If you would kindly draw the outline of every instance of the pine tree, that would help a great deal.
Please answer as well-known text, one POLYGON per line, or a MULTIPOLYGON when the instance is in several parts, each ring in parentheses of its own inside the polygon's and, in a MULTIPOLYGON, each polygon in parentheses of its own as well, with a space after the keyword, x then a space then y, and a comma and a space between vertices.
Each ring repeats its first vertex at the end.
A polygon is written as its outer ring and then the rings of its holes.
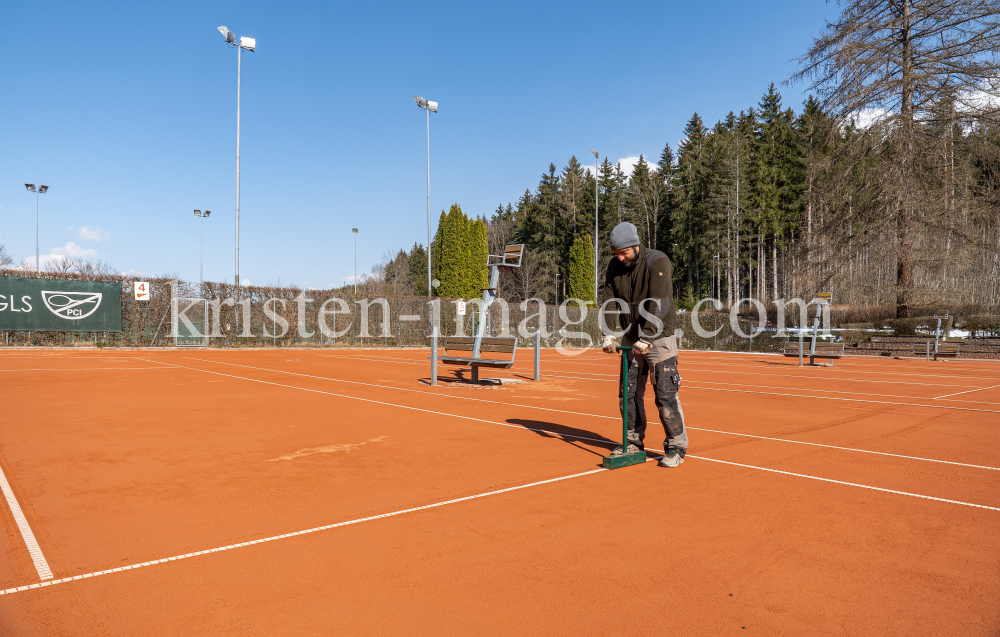
POLYGON ((590 305, 594 305, 594 264, 593 237, 587 233, 576 238, 570 250, 569 259, 569 297, 584 300, 590 305))
POLYGON ((683 289, 688 302, 692 301, 699 291, 705 253, 703 247, 706 226, 710 213, 710 175, 706 150, 707 131, 700 116, 695 112, 684 129, 684 139, 678 148, 678 185, 674 190, 674 199, 672 224, 674 229, 673 241, 674 249, 670 254, 674 266, 676 289, 683 289), (681 283, 681 276, 686 280, 681 283))
POLYGON ((415 243, 409 254, 410 277, 414 295, 423 296, 427 295, 427 252, 421 244, 415 243))

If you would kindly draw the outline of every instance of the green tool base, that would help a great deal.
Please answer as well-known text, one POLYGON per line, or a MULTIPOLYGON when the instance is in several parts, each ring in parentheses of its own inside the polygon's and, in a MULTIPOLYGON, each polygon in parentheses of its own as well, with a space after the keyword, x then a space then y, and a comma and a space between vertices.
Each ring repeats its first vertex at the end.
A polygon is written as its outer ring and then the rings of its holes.
POLYGON ((602 464, 603 469, 614 469, 644 463, 647 459, 645 451, 636 451, 638 452, 626 453, 621 455, 604 457, 602 464))

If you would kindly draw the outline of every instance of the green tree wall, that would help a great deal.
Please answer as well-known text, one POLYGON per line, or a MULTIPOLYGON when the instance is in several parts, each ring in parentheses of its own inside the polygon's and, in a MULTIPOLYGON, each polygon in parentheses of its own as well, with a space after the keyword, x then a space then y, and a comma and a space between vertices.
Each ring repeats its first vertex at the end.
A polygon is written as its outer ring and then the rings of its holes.
POLYGON ((435 276, 442 283, 436 291, 437 296, 456 298, 479 298, 482 294, 482 289, 488 286, 488 271, 486 264, 488 255, 487 228, 485 221, 481 219, 469 219, 463 212, 458 204, 453 204, 447 213, 442 212, 434 247, 435 262, 434 266, 435 276))
POLYGON ((483 289, 488 286, 488 269, 486 265, 488 257, 487 226, 484 220, 478 218, 469 220, 467 224, 469 249, 465 272, 466 287, 465 298, 481 298, 483 289))

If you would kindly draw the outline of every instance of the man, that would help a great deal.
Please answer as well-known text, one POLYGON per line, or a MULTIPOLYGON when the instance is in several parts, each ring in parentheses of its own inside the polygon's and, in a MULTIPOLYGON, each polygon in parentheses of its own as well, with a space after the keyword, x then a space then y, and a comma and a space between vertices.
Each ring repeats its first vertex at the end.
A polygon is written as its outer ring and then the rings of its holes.
MULTIPOLYGON (((665 454, 658 464, 665 467, 677 467, 683 462, 688 443, 681 405, 678 396, 680 377, 677 368, 676 314, 672 295, 672 265, 664 253, 642 247, 635 225, 624 221, 611 231, 610 244, 614 257, 607 268, 604 298, 621 300, 616 313, 615 302, 606 302, 602 318, 607 330, 623 332, 622 344, 633 348, 629 353, 628 431, 628 452, 641 451, 647 424, 643 398, 645 393, 647 377, 651 377, 659 416, 666 433, 665 454)), ((606 334, 601 341, 603 352, 615 353, 616 337, 606 334)), ((620 409, 625 404, 619 383, 620 409)), ((624 452, 619 446, 613 453, 617 455, 624 452)))

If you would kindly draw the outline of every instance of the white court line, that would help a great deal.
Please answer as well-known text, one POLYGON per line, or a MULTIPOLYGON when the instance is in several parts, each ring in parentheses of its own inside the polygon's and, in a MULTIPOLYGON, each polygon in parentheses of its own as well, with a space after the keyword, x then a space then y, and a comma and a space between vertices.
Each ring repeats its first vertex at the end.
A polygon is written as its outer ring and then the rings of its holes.
MULTIPOLYGON (((918 396, 895 395, 854 391, 842 391, 822 389, 759 385, 744 383, 729 383, 688 378, 688 382, 705 384, 756 388, 814 392, 866 396, 874 396, 890 398, 917 399, 923 399, 918 396)), ((552 377, 618 383, 617 379, 614 380, 579 376, 560 376, 548 374, 552 377)), ((926 399, 931 400, 943 399, 952 396, 992 388, 994 387, 984 387, 939 397, 926 399)), ((956 402, 982 403, 984 401, 968 400, 957 400, 956 402)))
MULTIPOLYGON (((933 405, 845 398, 829 396, 818 396, 742 390, 711 387, 692 387, 691 383, 697 384, 701 383, 719 385, 726 385, 728 384, 710 381, 688 380, 685 386, 689 389, 704 390, 729 391, 762 395, 823 399, 878 404, 921 407, 983 412, 988 413, 1000 413, 1000 410, 989 410, 955 406, 933 405)), ((794 391, 801 391, 835 393, 852 393, 850 392, 837 392, 830 390, 789 388, 770 386, 762 386, 741 384, 742 387, 752 387, 776 389, 786 389, 794 391)), ((616 380, 575 376, 570 376, 547 374, 549 377, 591 381, 617 383, 616 380)), ((997 404, 973 400, 959 400, 955 402, 966 402, 984 404, 997 404)), ((886 395, 892 397, 919 399, 914 397, 886 395)), ((881 394, 862 394, 867 395, 880 396, 881 394)), ((935 400, 933 397, 926 400, 935 400)), ((938 397, 942 399, 947 397, 938 397)))
POLYGON ((36 368, 14 369, 0 369, 0 373, 5 372, 43 371, 81 371, 104 370, 140 370, 163 369, 171 369, 165 365, 158 365, 154 367, 109 367, 87 368, 36 368))
MULTIPOLYGON (((885 375, 893 376, 897 377, 902 376, 915 376, 937 378, 973 379, 993 381, 997 380, 996 376, 981 377, 977 376, 935 374, 919 373, 895 372, 882 372, 861 370, 852 368, 850 372, 858 374, 885 375)), ((756 374, 793 377, 801 377, 801 375, 791 374, 770 374, 766 372, 766 368, 762 368, 758 366, 742 365, 723 365, 727 367, 737 367, 756 370, 756 374)), ((897 381, 886 381, 870 379, 861 379, 824 376, 815 378, 821 378, 827 380, 840 380, 858 382, 899 382, 897 381)), ((715 373, 728 373, 737 374, 746 372, 719 370, 705 367, 704 371, 709 371, 715 373)), ((693 363, 686 363, 686 365, 698 365, 702 363, 695 362, 693 363)))
MULTIPOLYGON (((225 363, 204 359, 185 357, 190 359, 205 362, 216 362, 220 364, 298 376, 344 383, 355 384, 384 389, 436 396, 442 396, 457 399, 523 408, 540 410, 598 418, 620 420, 619 416, 611 416, 529 405, 473 398, 465 396, 456 396, 448 394, 415 390, 374 384, 357 381, 350 381, 306 374, 237 364, 233 363, 225 363)), ((808 443, 799 441, 732 432, 728 432, 692 427, 687 428, 693 430, 700 430, 737 436, 750 436, 759 438, 796 444, 804 444, 821 447, 882 455, 918 460, 993 470, 1000 470, 1000 468, 926 458, 887 453, 854 448, 842 447, 817 443, 808 443)), ((570 435, 557 432, 553 432, 539 429, 533 429, 507 423, 470 418, 475 421, 506 426, 512 426, 555 435, 570 435)), ((430 411, 391 403, 378 403, 422 411, 430 411)), ((432 413, 463 418, 468 417, 438 412, 428 412, 432 413)), ((197 371, 207 371, 194 368, 176 366, 183 369, 193 369, 197 371)), ((767 395, 772 395, 766 392, 746 392, 750 393, 761 393, 767 395)), ((370 400, 352 396, 350 397, 359 400, 370 400)), ((809 398, 824 398, 820 397, 805 396, 809 398)), ((286 385, 277 385, 284 387, 295 387, 286 385)), ((582 438, 575 436, 581 439, 596 440, 589 438, 582 438)), ((237 379, 244 377, 232 376, 237 379)), ((342 396, 339 394, 331 394, 329 395, 342 396)), ((714 388, 699 388, 709 390, 714 388)), ((308 392, 317 390, 304 390, 308 392)), ((871 401, 858 401, 862 403, 871 401)))
POLYGON ((52 578, 53 576, 43 554, 27 521, 19 505, 3 471, 0 466, 0 487, 6 499, 40 579, 44 581, 52 578))
POLYGON ((506 488, 410 508, 307 529, 245 542, 135 564, 23 586, 0 590, 0 596, 14 593, 128 570, 132 570, 178 560, 245 547, 253 545, 332 529, 406 514, 515 491, 599 473, 607 470, 602 468, 588 471, 506 488))
POLYGON ((755 394, 772 396, 793 397, 814 399, 889 405, 919 407, 937 409, 946 409, 964 411, 969 411, 987 413, 1000 413, 1000 410, 992 410, 954 406, 921 404, 846 398, 829 396, 812 396, 774 392, 764 392, 734 389, 710 387, 692 387, 688 386, 688 389, 755 394))
MULTIPOLYGON (((941 387, 967 387, 967 385, 943 385, 939 383, 929 383, 835 377, 824 376, 820 377, 806 377, 799 374, 782 374, 768 373, 755 366, 735 365, 739 367, 757 370, 756 375, 794 378, 798 380, 839 381, 863 383, 896 384, 941 387)), ((406 359, 388 357, 360 356, 341 356, 319 355, 325 357, 341 359, 366 360, 376 362, 389 362, 401 364, 425 366, 428 364, 406 359)), ((683 361, 679 366, 685 372, 735 374, 746 376, 747 372, 698 367, 699 362, 683 361)), ((543 360, 542 375, 560 378, 574 378, 570 376, 562 376, 549 373, 549 371, 568 373, 588 374, 592 376, 605 376, 617 378, 617 374, 604 374, 574 369, 553 368, 545 365, 543 360)), ((519 366, 507 371, 530 374, 532 368, 526 367, 523 371, 519 366)), ((608 368, 608 365, 600 363, 578 363, 578 366, 587 365, 608 368)), ((960 376, 942 376, 946 378, 968 378, 960 376)), ((595 378, 580 378, 586 380, 603 380, 595 378)), ((997 378, 990 377, 979 379, 992 380, 997 378)), ((865 373, 882 373, 880 372, 861 372, 865 373)), ((808 389, 803 391, 812 391, 808 389)))
MULTIPOLYGON (((596 469, 590 471, 466 497, 358 519, 226 546, 75 576, 7 589, 0 591, 1 595, 113 573, 216 552, 238 548, 260 543, 402 514, 464 501, 601 472, 605 469, 596 469)), ((309 392, 328 395, 480 422, 545 433, 553 435, 595 442, 607 446, 613 446, 614 442, 566 433, 543 430, 424 409, 420 408, 299 387, 173 364, 163 363, 172 367, 309 392)), ((689 457, 769 472, 913 497, 989 510, 1000 511, 1000 508, 859 484, 709 458, 689 454, 689 457)), ((10 492, 4 477, 5 494, 10 492)))
MULTIPOLYGON (((947 398, 958 395, 995 388, 1000 387, 1000 385, 994 385, 996 386, 978 388, 972 389, 966 391, 940 396, 933 398, 935 400, 947 398)), ((977 401, 969 401, 972 402, 979 402, 977 401)))
POLYGON ((724 464, 791 476, 816 480, 836 484, 866 489, 888 493, 971 507, 1000 512, 1000 508, 954 500, 895 490, 826 478, 756 466, 687 454, 685 457, 691 457, 724 464))
POLYGON ((722 431, 703 428, 687 427, 687 429, 721 434, 797 444, 833 449, 880 455, 899 458, 932 462, 972 468, 989 470, 1000 471, 1000 467, 996 467, 964 463, 928 458, 910 456, 898 454, 830 445, 763 436, 757 435, 722 431))

